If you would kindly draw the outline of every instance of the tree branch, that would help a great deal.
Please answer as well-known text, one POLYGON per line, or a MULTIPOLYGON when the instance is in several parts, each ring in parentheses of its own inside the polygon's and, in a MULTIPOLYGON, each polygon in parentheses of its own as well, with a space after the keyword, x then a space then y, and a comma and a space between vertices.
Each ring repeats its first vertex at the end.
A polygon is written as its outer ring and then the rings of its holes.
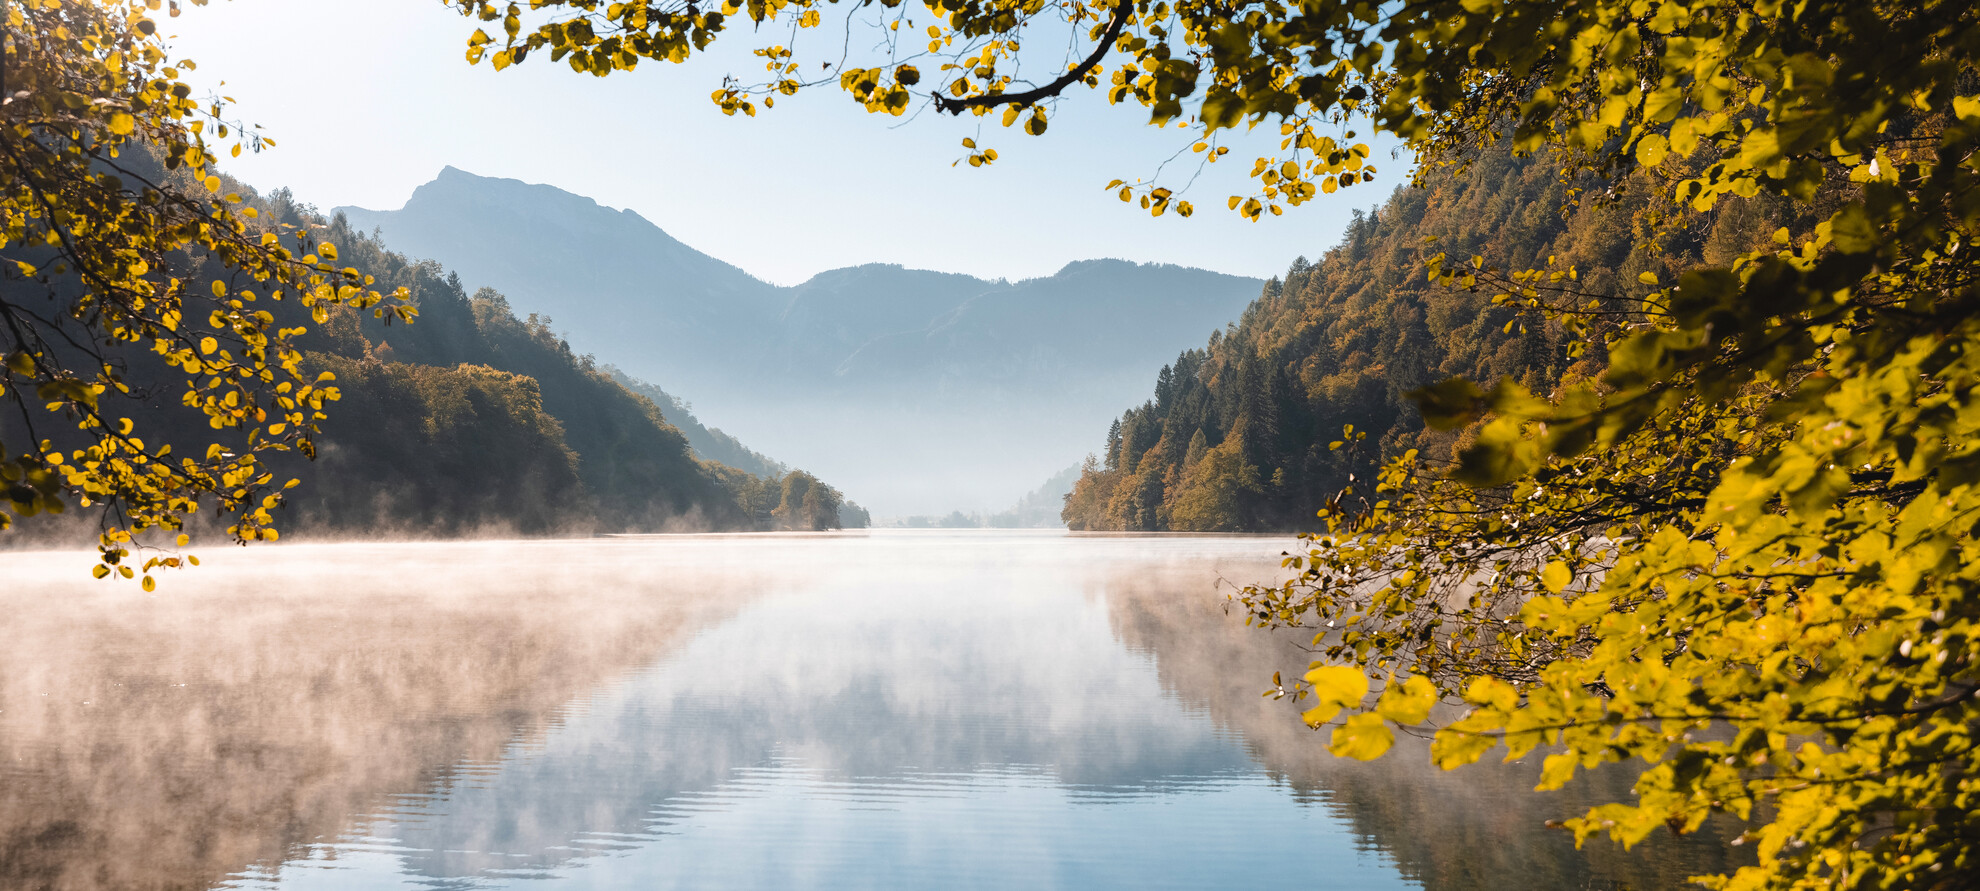
POLYGON ((1112 47, 1134 12, 1135 6, 1134 0, 1118 0, 1114 13, 1093 52, 1076 66, 1046 85, 1017 93, 998 93, 954 98, 937 94, 933 97, 937 110, 958 115, 968 108, 980 106, 1011 105, 1022 107, 1033 105, 1040 100, 1058 95, 1064 88, 1084 78, 1101 60, 1112 47))

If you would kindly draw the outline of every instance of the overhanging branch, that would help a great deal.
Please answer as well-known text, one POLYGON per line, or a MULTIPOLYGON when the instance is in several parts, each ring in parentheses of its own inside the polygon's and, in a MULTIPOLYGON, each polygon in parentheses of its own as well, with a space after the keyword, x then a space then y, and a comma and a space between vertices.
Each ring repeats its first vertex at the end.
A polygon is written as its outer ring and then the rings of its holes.
POLYGON ((934 100, 938 110, 958 115, 968 108, 982 106, 1011 105, 1023 107, 1057 95, 1068 86, 1083 79, 1101 60, 1112 47, 1134 12, 1135 6, 1134 0, 1118 0, 1114 13, 1093 52, 1080 63, 1050 83, 1023 92, 986 94, 956 98, 936 94, 934 100))

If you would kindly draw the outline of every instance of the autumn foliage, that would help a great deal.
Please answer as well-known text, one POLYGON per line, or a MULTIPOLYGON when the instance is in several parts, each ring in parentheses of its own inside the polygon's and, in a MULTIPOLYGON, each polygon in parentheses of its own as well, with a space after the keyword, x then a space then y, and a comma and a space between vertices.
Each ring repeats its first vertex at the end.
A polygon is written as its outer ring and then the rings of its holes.
MULTIPOLYGON (((923 2, 852 8, 894 35, 862 59, 836 55, 837 85, 870 111, 901 115, 916 102, 1041 133, 1057 96, 1086 85, 1192 131, 1206 159, 1227 128, 1277 126, 1282 154, 1255 160, 1259 192, 1227 203, 1254 220, 1368 177, 1355 126, 1393 134, 1418 155, 1420 181, 1470 173, 1493 145, 1551 164, 1584 209, 1645 188, 1651 233, 1755 199, 1785 209, 1765 245, 1605 283, 1570 256, 1514 265, 1444 246, 1423 259, 1425 274, 1557 329, 1564 361, 1598 363, 1596 373, 1550 387, 1448 378, 1415 391, 1429 425, 1462 433, 1454 464, 1409 448, 1320 512, 1320 528, 1286 564, 1296 577, 1242 598, 1254 621, 1313 626, 1326 659, 1283 689, 1308 702, 1340 755, 1378 757, 1399 724, 1434 731, 1438 763, 1456 768, 1503 744, 1515 758, 1546 746, 1546 785, 1566 783, 1592 764, 1637 759, 1646 766, 1633 796, 1566 822, 1580 838, 1691 831, 1714 812, 1749 820, 1759 863, 1706 881, 1723 888, 1850 887, 1957 888, 1980 884, 1980 668, 1975 665, 1980 563, 1971 553, 1980 504, 1980 316, 1973 246, 1980 220, 1980 10, 1960 1, 1434 0, 1413 3, 923 2), (1015 78, 1020 42, 1069 47, 1049 80, 1015 78), (1466 711, 1445 721, 1432 704, 1459 699, 1466 711)), ((594 75, 687 56, 726 34, 731 15, 789 41, 758 47, 767 78, 726 81, 713 98, 733 114, 814 84, 795 44, 831 4, 623 2, 454 3, 500 32, 474 31, 467 55, 505 67, 540 53, 594 75)), ((1230 424, 1223 439, 1123 423, 1129 458, 1097 472, 1138 474, 1153 443, 1231 485, 1168 498, 1166 478, 1129 488, 1135 524, 1221 517, 1248 491, 1269 491, 1263 423, 1230 424)), ((1154 213, 1191 208, 1166 185, 1112 183, 1154 213)), ((1365 443, 1356 432, 1321 431, 1329 442, 1365 443)), ((1248 385, 1272 387, 1280 365, 1248 385)), ((995 160, 972 143, 971 165, 995 160)))

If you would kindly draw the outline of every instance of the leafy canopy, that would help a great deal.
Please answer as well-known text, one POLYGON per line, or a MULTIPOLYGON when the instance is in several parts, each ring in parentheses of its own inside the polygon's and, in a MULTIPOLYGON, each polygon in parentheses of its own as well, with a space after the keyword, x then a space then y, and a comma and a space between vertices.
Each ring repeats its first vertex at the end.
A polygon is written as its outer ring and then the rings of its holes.
MULTIPOLYGON (((752 35, 774 35, 752 49, 763 65, 761 79, 728 77, 710 97, 725 113, 750 115, 804 89, 835 84, 869 112, 900 116, 927 104, 942 112, 987 117, 1032 136, 1047 132, 1048 112, 1065 90, 1078 86, 1105 90, 1110 104, 1140 103, 1155 122, 1193 129, 1192 150, 1211 163, 1229 153, 1218 141, 1220 131, 1271 119, 1282 125, 1282 155, 1254 160, 1257 194, 1229 197, 1228 206, 1254 219, 1373 178, 1369 147, 1342 130, 1349 110, 1368 107, 1366 76, 1352 57, 1380 60, 1373 6, 1331 9, 1315 20, 1277 3, 1250 5, 1238 16, 1222 5, 1025 0, 846 3, 823 34, 833 0, 729 0, 709 9, 688 0, 531 0, 527 4, 489 0, 447 0, 449 5, 487 24, 469 37, 467 60, 501 69, 542 55, 597 76, 635 69, 642 60, 686 61, 742 21, 752 35), (1022 49, 1025 43, 1071 47, 1062 56, 1022 49), (816 39, 816 56, 800 56, 798 44, 816 39), (1100 63, 1110 52, 1126 59, 1111 68, 1100 63), (878 33, 872 50, 854 50, 878 33), (1041 82, 1025 73, 1043 66, 1041 82)), ((1108 186, 1158 216, 1172 209, 1187 217, 1195 207, 1159 181, 1115 182, 1108 186)), ((970 166, 994 163, 999 153, 971 138, 962 143, 970 166)))
MULTIPOLYGON (((1547 744, 1547 786, 1604 761, 1644 759, 1637 795, 1567 822, 1576 833, 1636 841, 1660 826, 1687 832, 1715 812, 1751 820, 1758 864, 1707 882, 1718 887, 1970 887, 1980 875, 1980 827, 1974 530, 1980 519, 1980 343, 1973 242, 1980 229, 1980 9, 1958 0, 1509 0, 1142 2, 931 0, 917 12, 901 0, 846 7, 888 29, 876 50, 801 62, 793 47, 831 4, 807 0, 696 3, 450 0, 500 31, 473 33, 467 57, 504 67, 541 52, 597 76, 703 50, 737 17, 785 42, 759 47, 767 78, 726 82, 713 98, 731 113, 833 79, 870 111, 901 115, 919 101, 1042 133, 1051 101, 1082 83, 1193 130, 1207 156, 1226 128, 1277 124, 1284 154, 1256 161, 1260 193, 1229 201, 1254 219, 1363 178, 1366 149, 1329 135, 1355 119, 1401 137, 1426 165, 1462 165, 1479 144, 1502 141, 1558 161, 1564 177, 1600 185, 1648 172, 1672 212, 1710 213, 1734 200, 1786 200, 1809 222, 1776 232, 1774 247, 1716 267, 1695 267, 1641 299, 1581 291, 1574 267, 1503 271, 1463 257, 1436 257, 1430 274, 1541 315, 1575 335, 1575 351, 1607 361, 1600 380, 1549 394, 1451 381, 1420 394, 1431 422, 1471 429, 1475 440, 1448 470, 1412 454, 1389 466, 1360 509, 1327 512, 1328 529, 1288 561, 1297 579, 1245 595, 1259 621, 1328 627, 1318 640, 1338 665, 1318 664, 1300 689, 1344 756, 1380 756, 1397 726, 1426 724, 1439 697, 1461 696, 1470 711, 1436 728, 1438 762, 1457 767, 1502 742, 1514 758, 1547 744), (1020 43, 1040 44, 1058 45, 1070 29, 1075 47, 1039 81, 1019 76, 1020 43)), ((1158 182, 1123 186, 1154 212, 1191 209, 1158 182)))
POLYGON ((293 342, 305 328, 270 311, 284 300, 320 324, 338 304, 410 321, 412 307, 387 302, 357 270, 338 266, 336 248, 303 229, 266 224, 225 187, 215 168, 222 145, 234 156, 268 142, 224 118, 226 99, 197 100, 182 76, 194 63, 169 60, 152 15, 159 0, 17 0, 4 6, 5 54, 0 70, 0 407, 9 413, 0 424, 0 530, 22 517, 63 511, 70 502, 102 511, 99 576, 148 574, 159 565, 178 566, 178 556, 151 557, 135 570, 128 561, 136 535, 150 529, 177 530, 206 501, 227 518, 228 532, 241 541, 275 538, 271 514, 281 492, 259 455, 292 449, 311 456, 325 405, 339 396, 328 375, 307 376, 293 342), (169 443, 144 426, 143 405, 162 398, 200 416, 213 441, 169 443), (177 393, 147 391, 162 379, 177 393))
MULTIPOLYGON (((1967 887, 1976 879, 1976 704, 1973 530, 1980 517, 1972 241, 1976 231, 1976 11, 1963 4, 1804 4, 1796 6, 1633 3, 1516 32, 1528 5, 1492 6, 1450 20, 1447 37, 1475 48, 1461 79, 1428 80, 1399 48, 1397 70, 1418 84, 1419 110, 1470 109, 1416 121, 1382 112, 1440 158, 1468 134, 1506 135, 1522 148, 1557 151, 1566 171, 1659 173, 1676 211, 1712 211, 1726 201, 1773 196, 1816 211, 1813 226, 1776 232, 1776 245, 1719 268, 1695 268, 1638 302, 1578 291, 1573 267, 1508 272, 1441 256, 1431 274, 1552 318, 1609 363, 1602 380, 1540 398, 1507 381, 1487 391, 1457 380, 1420 394, 1427 417, 1448 426, 1483 424, 1448 476, 1413 454, 1388 467, 1362 513, 1339 513, 1290 565, 1302 575, 1283 586, 1246 593, 1258 620, 1340 628, 1320 639, 1329 657, 1461 695, 1472 710, 1436 731, 1435 757, 1446 768, 1472 762, 1499 742, 1516 758, 1547 744, 1544 787, 1567 783, 1578 769, 1638 757, 1648 764, 1634 797, 1566 822, 1581 837, 1602 833, 1630 844, 1660 827, 1688 832, 1716 812, 1751 821, 1759 864, 1707 882, 1718 887, 1967 887)), ((1427 693, 1398 683, 1333 733, 1337 753, 1375 754, 1427 693)))

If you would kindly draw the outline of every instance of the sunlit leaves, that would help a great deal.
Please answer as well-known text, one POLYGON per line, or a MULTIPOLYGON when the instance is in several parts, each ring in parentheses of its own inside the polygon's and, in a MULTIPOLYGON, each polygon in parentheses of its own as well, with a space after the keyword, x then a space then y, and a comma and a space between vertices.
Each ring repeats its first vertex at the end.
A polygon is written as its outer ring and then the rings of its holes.
MULTIPOLYGON (((1436 729, 1430 755, 1443 768, 1469 764, 1501 744, 1510 758, 1542 752, 1542 787, 1574 783, 1581 769, 1635 758, 1648 765, 1631 797, 1564 822, 1573 833, 1635 843, 1654 831, 1691 831, 1714 812, 1748 820, 1759 863, 1710 883, 1726 888, 1964 886, 1979 866, 1971 823, 1980 757, 1973 531, 1980 523, 1980 339, 1971 244, 1980 227, 1973 98, 1975 13, 1969 6, 1802 4, 1791 13, 1766 5, 1726 18, 1712 4, 1657 3, 1577 8, 1574 51, 1551 56, 1509 39, 1521 24, 1509 5, 1469 5, 1428 53, 1467 54, 1464 96, 1419 81, 1418 107, 1450 112, 1420 120, 1430 159, 1488 133, 1562 159, 1567 176, 1648 169, 1669 186, 1670 218, 1722 212, 1730 199, 1771 202, 1787 222, 1769 245, 1670 280, 1645 270, 1624 294, 1568 297, 1573 269, 1501 270, 1439 254, 1428 273, 1574 332, 1584 353, 1607 358, 1604 376, 1543 397, 1510 384, 1446 382, 1418 392, 1427 420, 1466 431, 1458 469, 1449 474, 1411 455, 1383 470, 1369 513, 1326 518, 1332 527, 1301 554, 1299 579, 1246 593, 1258 615, 1348 629, 1321 643, 1324 657, 1431 679, 1469 708, 1436 729)), ((1348 755, 1371 749, 1336 732, 1332 747, 1348 755)), ((1382 705, 1344 719, 1372 728, 1382 705)))
POLYGON ((1425 678, 1412 676, 1389 687, 1380 698, 1376 706, 1376 714, 1398 724, 1407 725, 1421 724, 1426 721, 1433 706, 1440 699, 1435 685, 1425 678))
POLYGON ((0 116, 0 271, 6 286, 0 297, 1 398, 28 410, 23 439, 0 444, 0 530, 15 519, 80 507, 102 512, 97 577, 142 578, 150 591, 153 571, 198 562, 176 556, 139 557, 147 530, 178 530, 193 511, 213 507, 239 541, 274 539, 272 481, 259 455, 289 448, 311 455, 324 403, 335 399, 334 388, 314 387, 301 376, 300 327, 279 327, 263 301, 296 303, 319 319, 335 304, 413 317, 411 306, 388 304, 357 271, 329 266, 336 253, 295 228, 263 223, 215 171, 216 140, 234 139, 231 155, 273 144, 223 116, 227 98, 197 99, 180 77, 191 61, 169 62, 150 15, 157 2, 31 3, 8 4, 7 101, 0 116), (162 399, 203 417, 217 440, 205 444, 148 440, 142 423, 118 410, 125 398, 162 399), (156 361, 181 373, 179 392, 138 393, 123 376, 135 361, 156 361), (207 263, 227 273, 196 286, 191 269, 207 263))
MULTIPOLYGON (((791 42, 755 46, 767 77, 754 82, 726 78, 710 97, 725 114, 750 116, 811 85, 835 85, 870 112, 903 116, 919 101, 953 113, 979 115, 1036 137, 1048 131, 1050 109, 1064 90, 1080 86, 1105 92, 1110 103, 1134 102, 1147 108, 1152 123, 1196 129, 1201 164, 1218 161, 1229 149, 1209 146, 1217 131, 1279 120, 1285 157, 1271 159, 1272 177, 1260 177, 1261 192, 1231 205, 1253 220, 1375 178, 1366 145, 1336 146, 1335 135, 1349 114, 1373 102, 1371 60, 1354 42, 1376 40, 1373 15, 1331 13, 1291 27, 1284 7, 1269 6, 1240 17, 1217 8, 1162 3, 1114 5, 1072 0, 1055 7, 1070 48, 1060 77, 1021 76, 1020 54, 1028 36, 1050 26, 1037 4, 1004 0, 987 4, 892 3, 835 10, 820 0, 735 0, 715 10, 693 4, 644 0, 608 4, 587 0, 536 0, 525 7, 496 0, 449 0, 449 5, 479 22, 502 22, 499 36, 479 27, 469 35, 464 57, 473 65, 487 59, 498 71, 543 52, 578 71, 599 75, 634 69, 641 59, 684 60, 727 33, 731 16, 746 16, 760 33, 795 42, 837 11, 849 32, 881 35, 881 44, 866 58, 844 59, 842 41, 815 48, 808 62, 791 42), (1311 38, 1329 49, 1307 64, 1297 60, 1311 38), (1101 64, 1107 56, 1126 59, 1117 65, 1101 64), (774 21, 789 27, 775 30, 759 27, 774 21)), ((1152 181, 1132 187, 1150 214, 1193 214, 1190 202, 1166 200, 1180 189, 1152 181)), ((973 154, 970 166, 982 166, 990 159, 973 154)))
POLYGON ((1360 705, 1368 690, 1367 678, 1360 669, 1350 666, 1316 666, 1305 674, 1304 679, 1317 703, 1302 716, 1307 723, 1316 725, 1328 722, 1344 708, 1360 705))
POLYGON ((1383 755, 1393 746, 1394 734, 1380 716, 1370 713, 1360 713, 1351 716, 1333 731, 1330 741, 1330 751, 1337 756, 1363 760, 1372 760, 1383 755))
POLYGON ((961 141, 964 148, 970 150, 970 154, 964 159, 973 167, 979 167, 987 165, 996 161, 999 153, 994 149, 986 148, 980 148, 973 138, 966 138, 961 141))

